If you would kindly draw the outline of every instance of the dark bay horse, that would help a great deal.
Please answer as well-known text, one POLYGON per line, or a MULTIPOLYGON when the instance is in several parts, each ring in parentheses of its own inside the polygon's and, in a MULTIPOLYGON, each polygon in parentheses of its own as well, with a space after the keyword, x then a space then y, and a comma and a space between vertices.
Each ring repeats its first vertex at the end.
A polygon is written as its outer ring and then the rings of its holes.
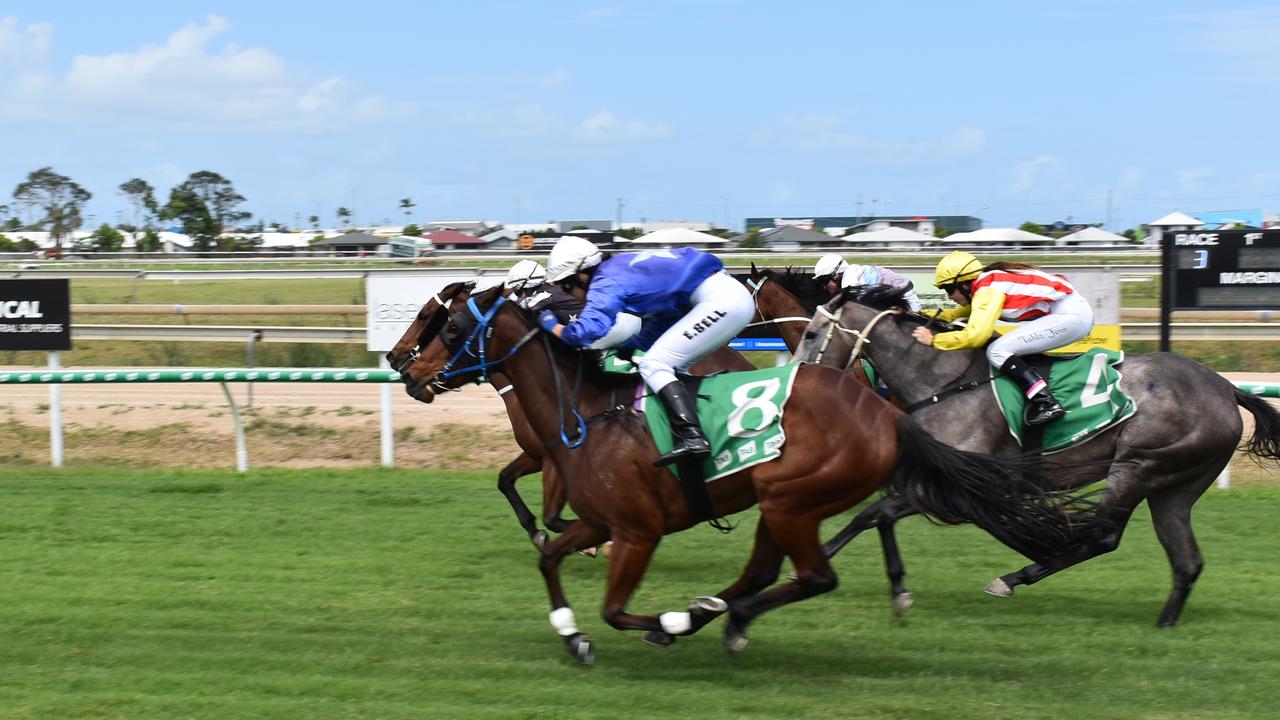
MULTIPOLYGON (((560 514, 566 503, 564 485, 557 475, 554 465, 544 462, 541 442, 529 425, 510 380, 501 369, 493 369, 489 375, 490 382, 503 400, 516 442, 522 453, 500 470, 497 487, 511 506, 519 523, 535 546, 540 547, 547 542, 548 533, 538 526, 535 516, 516 488, 516 480, 542 470, 542 519, 547 528, 556 533, 563 532, 572 521, 563 519, 560 514)), ((467 301, 476 286, 474 280, 450 284, 423 303, 413 322, 386 356, 392 368, 402 373, 444 326, 449 314, 467 301)), ((693 374, 706 375, 723 371, 754 370, 753 365, 740 354, 725 346, 691 367, 693 374)), ((408 395, 421 401, 425 382, 413 383, 408 375, 401 375, 408 395)))
MULTIPOLYGON (((1106 479, 1100 505, 1111 521, 1067 554, 1037 561, 989 583, 987 592, 1008 597, 1018 585, 1031 584, 1082 561, 1116 549, 1130 515, 1142 500, 1148 501, 1155 531, 1172 567, 1173 586, 1156 624, 1163 627, 1175 625, 1204 563, 1189 521, 1193 505, 1228 463, 1242 438, 1241 407, 1253 416, 1256 430, 1244 448, 1257 459, 1280 460, 1280 414, 1264 400, 1242 392, 1208 367, 1169 352, 1127 356, 1122 367, 1122 388, 1138 404, 1135 415, 1076 446, 1050 455, 1058 463, 1073 469, 1046 472, 1046 478, 1059 488, 1073 488, 1106 479)), ((912 329, 928 322, 920 316, 905 313, 900 293, 884 286, 868 290, 856 301, 845 296, 835 298, 816 315, 796 356, 798 360, 845 368, 856 344, 907 408, 935 396, 942 398, 911 413, 917 422, 942 442, 969 451, 1009 456, 1021 453, 988 386, 990 367, 982 349, 942 351, 919 344, 911 336, 912 329), (975 383, 973 391, 951 391, 975 383)), ((861 531, 875 526, 883 538, 893 536, 893 522, 915 512, 906 499, 892 494, 863 511, 825 547, 831 557, 861 531)), ((901 559, 887 563, 895 593, 902 591, 901 559)), ((885 545, 886 555, 897 554, 896 545, 885 545)))
POLYGON ((614 628, 647 631, 649 641, 667 645, 678 635, 691 634, 720 614, 730 613, 723 642, 732 653, 746 647, 748 625, 764 611, 835 589, 838 580, 820 545, 820 520, 850 508, 885 484, 895 487, 921 511, 944 523, 975 522, 1020 552, 1047 558, 1069 546, 1076 527, 1098 521, 1090 508, 1047 494, 1025 476, 1031 469, 1023 459, 1000 459, 954 450, 934 440, 906 416, 843 373, 818 366, 799 367, 781 424, 787 438, 780 458, 745 469, 707 485, 714 513, 723 517, 758 504, 761 513, 752 554, 740 578, 714 596, 696 599, 689 611, 641 616, 625 609, 662 537, 696 524, 671 471, 651 466, 658 453, 643 417, 629 408, 639 389, 639 378, 598 373, 591 354, 571 349, 541 329, 528 312, 507 301, 497 288, 474 295, 464 309, 453 313, 442 331, 403 372, 426 401, 483 373, 501 368, 512 382, 529 424, 567 485, 568 501, 580 520, 543 549, 539 565, 551 599, 551 622, 573 656, 586 663, 594 657, 589 637, 579 631, 560 582, 560 563, 567 553, 614 538, 602 616, 614 628), (784 557, 792 559, 796 580, 774 586, 784 557))

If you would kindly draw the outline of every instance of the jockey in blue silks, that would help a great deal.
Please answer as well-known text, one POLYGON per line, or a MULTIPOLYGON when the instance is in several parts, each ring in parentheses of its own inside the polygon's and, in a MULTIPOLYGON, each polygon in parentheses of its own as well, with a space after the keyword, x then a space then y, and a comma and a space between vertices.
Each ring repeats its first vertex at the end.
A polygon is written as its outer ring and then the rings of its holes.
POLYGON ((592 243, 580 237, 568 236, 560 238, 548 257, 547 280, 567 290, 577 287, 586 291, 586 303, 578 318, 562 326, 552 312, 539 313, 539 324, 571 345, 582 347, 613 347, 623 345, 647 351, 636 363, 646 386, 659 397, 670 417, 675 443, 671 451, 659 457, 654 465, 667 465, 687 456, 705 458, 711 450, 697 419, 695 400, 675 374, 726 344, 746 326, 756 310, 750 294, 742 284, 728 275, 717 257, 693 248, 684 247, 605 255, 592 243), (641 318, 643 325, 621 322, 628 314, 641 318))

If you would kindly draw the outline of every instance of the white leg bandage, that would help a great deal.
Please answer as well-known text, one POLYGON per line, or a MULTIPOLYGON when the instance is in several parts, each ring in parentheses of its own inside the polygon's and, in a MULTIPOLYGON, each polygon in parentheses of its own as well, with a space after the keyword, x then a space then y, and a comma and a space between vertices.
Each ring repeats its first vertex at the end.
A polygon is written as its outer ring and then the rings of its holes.
POLYGON ((578 633, 578 629, 576 625, 576 618, 572 609, 566 606, 555 609, 550 614, 550 621, 553 626, 559 635, 567 637, 578 633))
POLYGON ((664 631, 669 634, 678 635, 689 631, 692 628, 690 612, 666 612, 659 616, 660 623, 664 631))

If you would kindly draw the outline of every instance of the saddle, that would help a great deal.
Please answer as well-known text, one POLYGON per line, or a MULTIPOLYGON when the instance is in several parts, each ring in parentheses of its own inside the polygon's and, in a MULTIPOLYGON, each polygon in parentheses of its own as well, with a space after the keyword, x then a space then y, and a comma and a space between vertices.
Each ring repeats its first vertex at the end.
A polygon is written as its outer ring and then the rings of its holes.
POLYGON ((1067 410, 1066 416, 1055 422, 1035 428, 1026 428, 1023 424, 1023 407, 1027 399, 1018 384, 992 368, 992 387, 997 403, 1005 417, 1011 433, 1025 451, 1055 452, 1067 449, 1132 416, 1137 406, 1121 387, 1123 353, 1102 348, 1093 348, 1083 353, 1057 356, 1039 354, 1023 356, 1023 360, 1039 371, 1048 383, 1050 392, 1067 410))

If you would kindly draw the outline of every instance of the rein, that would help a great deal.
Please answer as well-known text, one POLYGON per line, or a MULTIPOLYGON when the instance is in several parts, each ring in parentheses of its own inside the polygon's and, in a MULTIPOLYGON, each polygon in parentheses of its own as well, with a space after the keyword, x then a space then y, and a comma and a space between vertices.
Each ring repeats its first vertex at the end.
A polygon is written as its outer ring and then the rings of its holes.
MULTIPOLYGON (((820 363, 836 329, 858 337, 843 370, 847 372, 860 354, 864 344, 870 343, 869 334, 876 324, 887 315, 896 314, 900 311, 893 309, 884 310, 873 317, 861 331, 852 330, 839 323, 837 314, 831 312, 824 307, 819 307, 818 312, 829 319, 828 331, 814 361, 820 363)), ((989 377, 983 380, 968 381, 945 389, 922 400, 902 408, 908 414, 938 403, 952 396, 977 389, 991 382, 993 378, 989 377)))
MULTIPOLYGON (((556 368, 549 338, 537 327, 532 328, 499 359, 491 361, 487 359, 487 342, 492 333, 492 319, 506 301, 505 297, 500 296, 487 312, 481 312, 473 297, 468 299, 467 308, 477 323, 466 339, 433 380, 431 384, 433 388, 448 389, 444 381, 463 374, 478 371, 483 374, 485 370, 499 366, 521 349, 532 338, 541 333, 546 351, 551 364, 560 421, 560 439, 567 448, 573 449, 582 445, 586 437, 587 425, 575 406, 570 411, 577 424, 575 438, 569 438, 565 428, 565 410, 560 374, 556 368), (455 368, 455 364, 464 354, 479 360, 476 364, 455 368)), ((580 391, 582 379, 582 362, 579 358, 574 391, 575 399, 580 391)), ((510 391, 514 385, 509 385, 500 392, 510 391)))

